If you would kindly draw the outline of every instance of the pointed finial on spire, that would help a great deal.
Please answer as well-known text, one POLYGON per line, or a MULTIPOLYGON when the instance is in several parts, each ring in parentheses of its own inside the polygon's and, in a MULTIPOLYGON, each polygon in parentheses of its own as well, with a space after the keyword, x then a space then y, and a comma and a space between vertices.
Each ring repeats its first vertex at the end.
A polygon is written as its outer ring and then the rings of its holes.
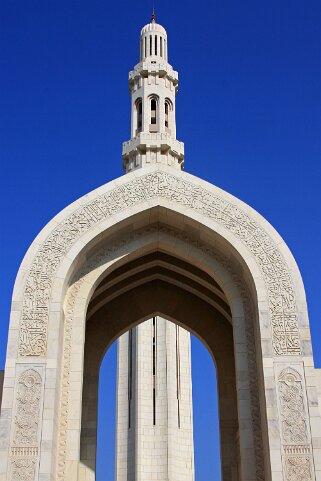
POLYGON ((154 1, 153 3, 152 10, 152 14, 151 19, 152 23, 156 23, 156 17, 154 7, 154 1))

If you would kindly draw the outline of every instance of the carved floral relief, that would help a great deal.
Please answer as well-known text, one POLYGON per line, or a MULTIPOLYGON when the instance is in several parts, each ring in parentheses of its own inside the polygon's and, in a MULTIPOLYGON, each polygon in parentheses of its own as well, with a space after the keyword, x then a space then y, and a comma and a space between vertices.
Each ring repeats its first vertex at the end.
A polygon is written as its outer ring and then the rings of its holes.
POLYGON ((288 444, 300 443, 304 443, 308 442, 306 412, 304 402, 302 383, 301 377, 298 372, 293 369, 290 368, 283 370, 279 378, 279 390, 282 424, 282 432, 284 441, 288 444))
POLYGON ((307 456, 293 456, 287 458, 286 463, 286 469, 287 481, 308 481, 312 480, 311 461, 311 457, 307 456))
POLYGON ((19 458, 17 459, 12 459, 11 464, 11 481, 33 481, 35 477, 36 463, 36 459, 19 458))
POLYGON ((35 370, 30 368, 23 371, 18 378, 13 434, 13 438, 11 448, 11 481, 34 481, 36 467, 39 460, 38 456, 40 412, 41 408, 42 384, 42 376, 35 370))
POLYGON ((18 388, 16 409, 14 433, 14 437, 13 444, 17 446, 33 446, 37 444, 38 440, 38 429, 40 408, 40 404, 42 381, 40 374, 32 369, 28 369, 21 374, 18 381, 18 388))
POLYGON ((292 453, 291 455, 285 454, 284 459, 286 478, 287 481, 309 481, 313 479, 312 460, 311 454, 312 450, 308 424, 308 415, 305 403, 303 380, 299 372, 291 367, 288 367, 282 370, 278 378, 278 391, 280 408, 281 426, 281 431, 283 443, 283 449, 285 453, 292 453))

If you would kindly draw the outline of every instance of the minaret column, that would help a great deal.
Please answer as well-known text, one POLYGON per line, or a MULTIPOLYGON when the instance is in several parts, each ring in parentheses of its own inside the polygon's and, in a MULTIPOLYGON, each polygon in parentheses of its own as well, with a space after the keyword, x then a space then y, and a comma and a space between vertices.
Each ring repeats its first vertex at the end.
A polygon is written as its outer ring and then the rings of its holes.
MULTIPOLYGON (((116 481, 194 481, 194 462, 192 416, 190 348, 190 335, 187 331, 160 317, 156 316, 138 325, 120 338, 118 344, 118 368, 117 401, 116 481)), ((155 163, 164 163, 182 171, 184 163, 184 144, 176 139, 175 102, 178 86, 178 74, 167 61, 167 35, 165 29, 157 23, 153 13, 152 22, 142 29, 140 39, 140 61, 129 74, 129 89, 131 96, 131 139, 123 144, 123 168, 127 172, 155 163)))
POLYGON ((169 165, 182 171, 184 164, 184 144, 176 139, 175 112, 175 98, 178 88, 178 74, 167 61, 167 34, 164 28, 155 21, 154 16, 152 22, 142 29, 140 39, 140 61, 129 74, 129 89, 132 99, 131 106, 132 110, 131 131, 131 139, 123 144, 122 154, 124 171, 128 172, 152 163, 161 163, 169 165), (137 122, 140 116, 142 122, 137 122), (165 103, 167 109, 165 114, 165 103), (141 98, 141 105, 138 103, 141 98))

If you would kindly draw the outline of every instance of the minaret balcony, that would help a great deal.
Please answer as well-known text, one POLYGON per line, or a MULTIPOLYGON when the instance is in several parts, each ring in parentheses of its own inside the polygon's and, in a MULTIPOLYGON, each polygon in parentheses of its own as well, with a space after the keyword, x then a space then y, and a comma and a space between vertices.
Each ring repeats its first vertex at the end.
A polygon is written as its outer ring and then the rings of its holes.
POLYGON ((160 61, 155 56, 155 59, 147 61, 141 62, 135 66, 133 70, 129 72, 129 84, 133 83, 140 77, 148 77, 149 74, 157 73, 161 77, 167 76, 173 83, 174 85, 178 85, 178 72, 174 70, 172 66, 166 62, 160 61))
POLYGON ((174 152, 177 157, 183 159, 184 157, 184 143, 177 140, 172 137, 167 133, 141 133, 134 137, 130 140, 122 144, 122 152, 123 156, 128 156, 137 150, 141 151, 145 151, 150 148, 158 148, 163 151, 169 149, 174 152))

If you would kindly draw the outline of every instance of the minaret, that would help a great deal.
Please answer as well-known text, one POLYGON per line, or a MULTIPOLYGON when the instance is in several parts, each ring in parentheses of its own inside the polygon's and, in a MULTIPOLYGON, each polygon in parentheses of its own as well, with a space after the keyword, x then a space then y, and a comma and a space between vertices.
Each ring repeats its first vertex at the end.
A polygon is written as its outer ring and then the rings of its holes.
MULTIPOLYGON (((194 458, 190 335, 188 331, 158 316, 144 322, 120 337, 118 343, 116 437, 116 456, 115 481, 194 481, 194 458)), ((177 90, 177 74, 167 62, 167 34, 163 27, 157 24, 153 13, 152 22, 142 29, 140 39, 140 49, 141 61, 129 75, 129 82, 132 99, 132 139, 123 145, 123 161, 126 172, 145 166, 149 163, 163 162, 179 169, 183 169, 183 144, 176 140, 175 115, 175 97, 177 90)))
POLYGON ((175 99, 178 88, 178 74, 168 62, 168 52, 167 33, 161 25, 157 24, 153 13, 151 22, 142 28, 140 36, 140 61, 129 74, 129 89, 131 96, 131 139, 123 143, 122 154, 124 171, 128 172, 152 163, 164 163, 183 170, 184 162, 184 144, 176 139, 176 128, 175 99))

